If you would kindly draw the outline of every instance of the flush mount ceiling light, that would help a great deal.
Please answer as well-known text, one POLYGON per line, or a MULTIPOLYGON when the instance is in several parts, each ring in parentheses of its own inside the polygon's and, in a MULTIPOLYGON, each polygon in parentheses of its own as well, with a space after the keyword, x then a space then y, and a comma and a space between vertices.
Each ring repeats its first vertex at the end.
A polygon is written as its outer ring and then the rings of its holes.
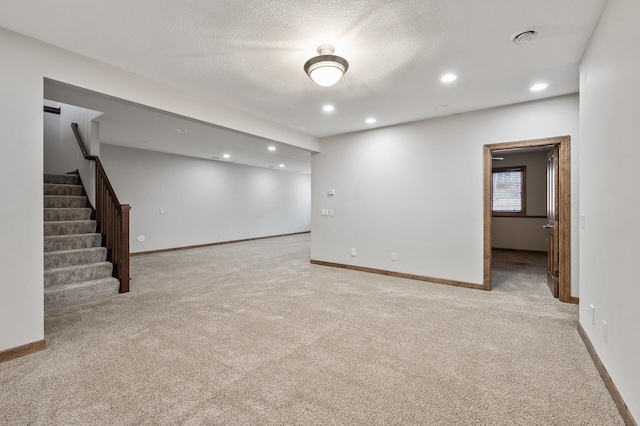
POLYGON ((324 44, 316 48, 319 55, 308 60, 304 65, 304 70, 315 83, 324 87, 328 87, 337 83, 344 75, 348 69, 349 65, 345 59, 339 56, 333 55, 334 47, 330 45, 324 44))
POLYGON ((372 124, 376 122, 376 119, 371 117, 372 118, 368 118, 364 121, 368 124, 372 124))
POLYGON ((334 106, 330 105, 327 105, 323 106, 323 111, 327 112, 331 112, 335 110, 334 106))
POLYGON ((274 146, 269 146, 268 149, 270 151, 275 151, 277 148, 274 146))
POLYGON ((511 39, 515 44, 525 44, 531 41, 536 37, 537 33, 536 31, 530 30, 514 34, 511 39))

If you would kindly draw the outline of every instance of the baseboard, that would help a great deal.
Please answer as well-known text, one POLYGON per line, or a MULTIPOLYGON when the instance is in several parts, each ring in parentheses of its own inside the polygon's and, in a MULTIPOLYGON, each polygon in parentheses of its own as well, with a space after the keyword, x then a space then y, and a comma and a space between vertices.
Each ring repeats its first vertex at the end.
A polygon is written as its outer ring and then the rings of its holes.
POLYGON ((573 295, 570 299, 570 303, 579 305, 579 297, 573 297, 573 295))
POLYGON ((27 344, 9 349, 0 352, 0 363, 6 362, 24 356, 46 349, 46 342, 43 338, 43 340, 38 341, 27 344))
POLYGON ((185 246, 173 248, 131 253, 130 256, 136 256, 152 254, 169 252, 200 248, 244 242, 266 239, 297 235, 310 233, 312 231, 303 231, 294 233, 282 234, 269 236, 227 241, 222 242, 208 243, 199 245, 185 246))
POLYGON ((395 277, 428 282, 462 287, 474 289, 484 290, 484 286, 481 284, 476 284, 453 280, 438 278, 398 272, 364 267, 329 262, 314 260, 313 259, 309 262, 316 265, 340 268, 370 273, 391 276, 395 277))
POLYGON ((601 377, 612 398, 619 410, 627 426, 638 426, 617 388, 601 360, 597 354, 593 345, 587 335, 581 324, 578 324, 578 331, 601 377))

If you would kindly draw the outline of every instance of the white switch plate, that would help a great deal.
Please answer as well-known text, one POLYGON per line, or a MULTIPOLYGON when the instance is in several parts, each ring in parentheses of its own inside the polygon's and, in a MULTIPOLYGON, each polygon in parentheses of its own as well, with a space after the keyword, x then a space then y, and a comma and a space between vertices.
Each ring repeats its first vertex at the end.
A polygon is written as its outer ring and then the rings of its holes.
POLYGON ((603 322, 603 330, 602 328, 603 338, 606 343, 608 339, 608 329, 607 331, 608 324, 604 319, 603 322))
POLYGON ((321 216, 328 216, 328 209, 321 209, 321 216))
POLYGON ((392 252, 391 255, 391 259, 392 261, 396 261, 397 260, 397 256, 396 253, 392 252))
POLYGON ((356 255, 356 248, 351 248, 351 256, 355 257, 356 255))
POLYGON ((160 208, 159 211, 160 214, 164 214, 165 213, 165 209, 164 208, 160 208))
POLYGON ((593 304, 590 304, 591 314, 591 321, 592 325, 595 325, 595 308, 593 304))
POLYGON ((581 217, 581 228, 584 229, 585 229, 585 224, 586 220, 585 218, 585 214, 582 214, 581 217))
POLYGON ((334 214, 333 209, 328 209, 328 216, 333 216, 334 214))

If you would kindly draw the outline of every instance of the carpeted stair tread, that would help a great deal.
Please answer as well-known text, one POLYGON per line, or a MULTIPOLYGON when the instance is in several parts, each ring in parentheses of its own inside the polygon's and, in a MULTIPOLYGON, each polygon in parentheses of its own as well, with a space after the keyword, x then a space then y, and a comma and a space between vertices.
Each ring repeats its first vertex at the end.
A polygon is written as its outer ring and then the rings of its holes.
POLYGON ((109 262, 98 262, 89 264, 69 266, 60 268, 53 268, 44 271, 44 284, 45 288, 51 286, 75 282, 89 281, 112 276, 113 265, 109 262))
POLYGON ((83 220, 79 221, 60 221, 44 222, 44 236, 68 235, 83 234, 95 233, 96 229, 96 221, 92 220, 83 220))
POLYGON ((44 183, 57 184, 61 184, 76 185, 80 184, 77 174, 44 174, 44 183))
POLYGON ((44 254, 44 266, 45 270, 70 266, 102 262, 106 261, 107 249, 103 247, 95 247, 93 248, 79 249, 73 250, 53 251, 44 254))
POLYGON ((44 211, 44 218, 45 222, 58 221, 68 221, 85 220, 89 220, 91 216, 91 208, 45 208, 44 211))
POLYGON ((44 290, 44 302, 46 307, 49 308, 61 306, 97 298, 106 297, 112 295, 118 294, 120 285, 119 280, 112 277, 111 277, 76 283, 70 283, 46 287, 44 290))
POLYGON ((44 183, 44 195, 61 195, 82 196, 83 187, 80 185, 58 184, 54 184, 44 183))
POLYGON ((90 233, 88 234, 67 235, 57 236, 52 236, 44 237, 44 251, 46 252, 78 249, 96 247, 101 247, 102 238, 100 234, 96 233, 90 233))
POLYGON ((85 208, 87 200, 85 196, 72 196, 44 195, 44 208, 85 208))

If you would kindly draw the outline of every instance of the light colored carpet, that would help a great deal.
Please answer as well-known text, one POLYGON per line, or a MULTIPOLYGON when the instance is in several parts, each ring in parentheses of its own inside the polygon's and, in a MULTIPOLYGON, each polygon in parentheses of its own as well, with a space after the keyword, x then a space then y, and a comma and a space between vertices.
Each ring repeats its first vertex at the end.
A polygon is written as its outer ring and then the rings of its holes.
POLYGON ((309 264, 309 234, 132 258, 132 293, 49 310, 45 320, 48 350, 0 365, 0 425, 123 425, 280 424, 367 425, 385 424, 457 425, 619 425, 624 424, 576 331, 577 307, 551 299, 538 264, 495 259, 496 290, 487 292, 394 278, 309 264))

